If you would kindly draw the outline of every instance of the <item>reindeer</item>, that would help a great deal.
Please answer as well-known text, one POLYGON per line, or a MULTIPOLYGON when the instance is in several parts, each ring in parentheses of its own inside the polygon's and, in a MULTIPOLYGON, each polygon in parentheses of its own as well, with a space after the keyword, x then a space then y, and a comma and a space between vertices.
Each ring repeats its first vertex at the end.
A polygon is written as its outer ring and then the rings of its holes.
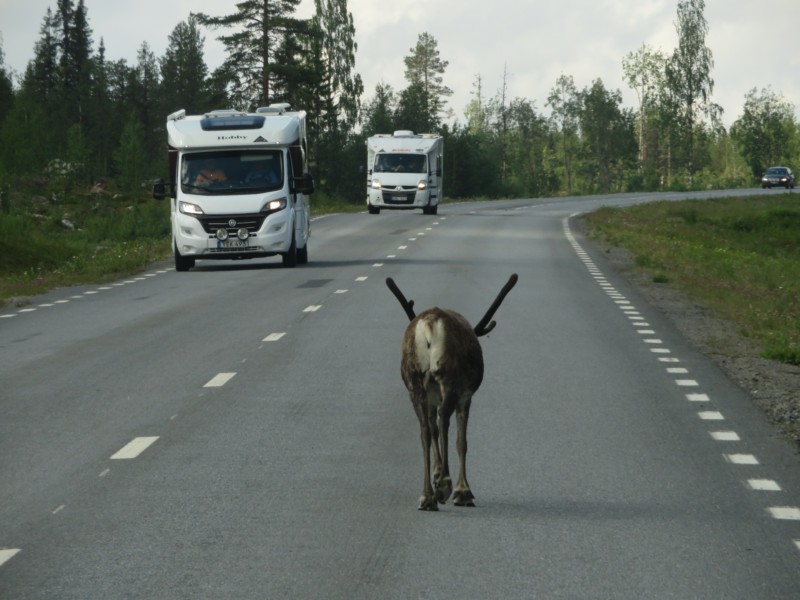
POLYGON ((420 424, 424 464, 424 477, 423 492, 419 502, 419 510, 438 511, 438 504, 444 504, 453 493, 453 505, 474 507, 474 498, 466 477, 467 427, 472 396, 482 383, 484 368, 482 352, 478 338, 489 333, 497 324, 490 320, 506 296, 517 282, 517 275, 513 273, 481 321, 473 329, 462 315, 453 310, 434 307, 415 316, 413 299, 408 302, 391 277, 386 279, 386 284, 399 301, 410 321, 406 329, 402 344, 401 374, 420 424), (457 437, 456 444, 460 465, 458 481, 453 491, 448 459, 448 433, 451 416, 455 410, 457 421, 457 437), (433 481, 436 487, 435 493, 431 482, 430 453, 432 444, 434 455, 433 481))

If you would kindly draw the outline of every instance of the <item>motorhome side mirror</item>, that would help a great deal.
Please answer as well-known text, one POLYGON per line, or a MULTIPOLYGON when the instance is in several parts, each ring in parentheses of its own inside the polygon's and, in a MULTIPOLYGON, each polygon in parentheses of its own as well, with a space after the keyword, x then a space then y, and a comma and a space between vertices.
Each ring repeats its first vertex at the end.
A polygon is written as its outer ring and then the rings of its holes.
POLYGON ((437 177, 441 177, 442 175, 442 169, 440 168, 439 167, 436 171, 436 175, 437 177))
POLYGON ((293 185, 295 193, 300 193, 307 195, 314 193, 315 189, 313 176, 309 173, 305 173, 303 176, 295 178, 293 185))
POLYGON ((166 196, 166 185, 163 179, 156 179, 153 185, 153 198, 157 200, 163 200, 166 196))

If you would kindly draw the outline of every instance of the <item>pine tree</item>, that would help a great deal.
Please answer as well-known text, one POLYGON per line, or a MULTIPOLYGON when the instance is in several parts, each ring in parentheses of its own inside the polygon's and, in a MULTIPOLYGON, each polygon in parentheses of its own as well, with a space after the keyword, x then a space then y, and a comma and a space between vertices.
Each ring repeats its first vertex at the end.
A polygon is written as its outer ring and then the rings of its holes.
POLYGON ((200 24, 214 28, 234 28, 236 32, 217 38, 225 45, 228 55, 222 68, 229 85, 231 98, 240 109, 270 104, 273 98, 273 89, 285 87, 290 75, 291 64, 281 65, 275 61, 276 54, 287 36, 291 36, 304 27, 303 22, 293 17, 300 0, 244 0, 236 4, 237 12, 226 16, 214 17, 203 14, 196 15, 200 24))
POLYGON ((321 75, 332 98, 332 103, 336 121, 341 121, 343 129, 351 129, 358 120, 359 102, 364 89, 360 75, 354 73, 356 45, 355 38, 355 29, 352 14, 347 11, 347 0, 315 0, 316 13, 312 25, 322 41, 320 49, 320 60, 323 71, 321 75))
POLYGON ((208 69, 204 59, 204 38, 199 29, 198 17, 192 14, 187 21, 179 23, 168 37, 169 41, 166 53, 160 60, 160 71, 163 87, 160 96, 161 112, 165 115, 182 108, 186 109, 189 114, 207 111, 215 107, 209 106, 210 100, 208 81, 208 69))
POLYGON ((2 46, 2 35, 0 35, 0 126, 2 126, 6 116, 13 106, 14 98, 13 84, 11 74, 6 68, 4 62, 4 52, 2 46))
POLYGON ((91 30, 88 25, 87 12, 83 0, 79 0, 76 6, 69 0, 58 0, 58 9, 55 20, 56 31, 59 35, 59 78, 61 107, 63 107, 62 116, 66 123, 84 123, 91 84, 91 30))
POLYGON ((383 82, 379 82, 375 88, 375 94, 373 98, 364 108, 362 112, 363 118, 363 122, 362 131, 367 137, 375 134, 384 133, 392 133, 395 128, 394 116, 396 108, 396 96, 392 86, 383 82))
POLYGON ((157 109, 157 101, 160 91, 160 83, 158 63, 147 42, 143 42, 137 54, 137 67, 132 71, 131 90, 131 98, 136 117, 143 130, 145 153, 151 160, 160 156, 163 142, 161 126, 165 118, 157 109))
POLYGON ((419 35, 416 46, 410 49, 411 54, 404 58, 405 68, 405 77, 410 84, 406 100, 407 105, 422 103, 422 107, 425 112, 424 120, 430 124, 430 129, 437 127, 441 124, 441 117, 450 115, 446 109, 446 98, 454 92, 443 83, 443 75, 449 63, 440 58, 437 41, 431 34, 426 32, 419 35), (421 96, 412 101, 410 94, 421 96))

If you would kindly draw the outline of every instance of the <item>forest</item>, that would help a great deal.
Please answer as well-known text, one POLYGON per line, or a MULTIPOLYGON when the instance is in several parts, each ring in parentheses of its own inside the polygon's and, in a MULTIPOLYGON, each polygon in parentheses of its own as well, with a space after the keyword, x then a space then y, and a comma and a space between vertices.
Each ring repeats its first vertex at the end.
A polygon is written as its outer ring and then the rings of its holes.
POLYGON ((448 104, 447 61, 439 52, 436 37, 421 31, 406 56, 397 58, 408 86, 397 90, 381 82, 368 95, 356 70, 355 23, 345 0, 315 0, 314 16, 306 20, 295 17, 300 0, 247 0, 235 3, 236 11, 226 15, 190 14, 172 29, 164 56, 156 56, 144 41, 134 62, 107 57, 101 32, 92 32, 84 0, 59 0, 43 17, 31 58, 23 74, 6 68, 0 46, 0 208, 9 211, 10 190, 73 190, 99 188, 130 196, 147 195, 153 180, 166 175, 164 116, 182 107, 190 114, 221 108, 247 110, 283 101, 309 113, 311 169, 322 197, 353 203, 363 203, 365 140, 371 134, 406 129, 445 136, 445 188, 448 198, 534 197, 633 191, 677 190, 755 186, 767 165, 800 163, 800 131, 793 105, 773 88, 749 90, 740 116, 727 130, 713 101, 713 52, 705 45, 708 31, 703 0, 678 1, 675 22, 679 45, 668 53, 643 45, 620 58, 627 83, 636 93, 637 107, 624 107, 620 90, 610 88, 599 78, 581 90, 568 73, 560 76, 547 93, 542 109, 532 99, 507 96, 506 74, 500 90, 491 95, 483 89, 483 75, 475 74, 470 102, 459 117, 448 104), (204 60, 205 38, 216 36, 226 47, 226 61, 212 72, 204 60))

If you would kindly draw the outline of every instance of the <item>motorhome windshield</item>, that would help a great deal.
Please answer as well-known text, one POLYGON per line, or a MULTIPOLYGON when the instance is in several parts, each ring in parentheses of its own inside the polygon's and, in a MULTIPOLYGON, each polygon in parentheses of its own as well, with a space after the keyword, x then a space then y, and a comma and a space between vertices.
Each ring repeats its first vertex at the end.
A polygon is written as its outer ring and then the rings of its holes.
POLYGON ((191 194, 249 194, 279 189, 283 186, 282 152, 278 150, 259 150, 255 151, 220 151, 184 154, 181 166, 181 188, 184 193, 191 194))
POLYGON ((376 158, 374 172, 418 173, 427 173, 427 157, 422 154, 385 154, 381 153, 376 158))

